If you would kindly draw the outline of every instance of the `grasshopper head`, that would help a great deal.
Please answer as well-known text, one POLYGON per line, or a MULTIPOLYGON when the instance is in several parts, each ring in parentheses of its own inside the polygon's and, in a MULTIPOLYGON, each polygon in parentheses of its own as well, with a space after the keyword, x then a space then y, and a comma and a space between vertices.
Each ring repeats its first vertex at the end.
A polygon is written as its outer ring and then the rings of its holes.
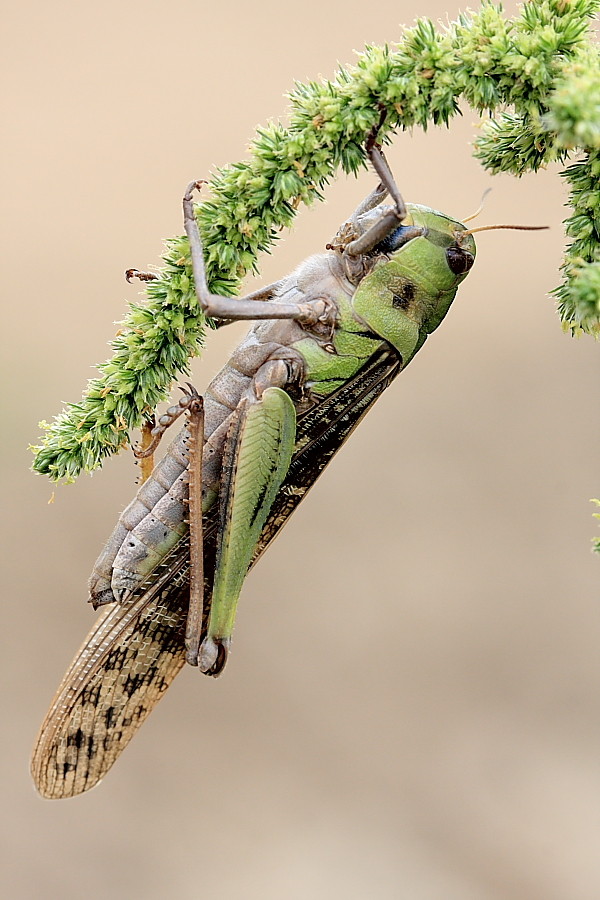
POLYGON ((373 250, 379 258, 371 271, 359 282, 353 297, 353 309, 372 330, 394 346, 406 363, 445 316, 460 284, 472 267, 475 257, 475 243, 463 224, 429 208, 414 204, 407 204, 408 214, 401 225, 373 250), (406 240, 407 229, 410 225, 422 228, 424 233, 406 240))

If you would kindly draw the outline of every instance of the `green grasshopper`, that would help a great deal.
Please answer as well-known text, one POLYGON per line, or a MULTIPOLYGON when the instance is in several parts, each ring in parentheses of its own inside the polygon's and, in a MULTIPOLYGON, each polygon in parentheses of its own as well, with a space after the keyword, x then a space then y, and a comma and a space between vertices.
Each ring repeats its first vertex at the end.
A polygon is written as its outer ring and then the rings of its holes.
POLYGON ((208 293, 202 249, 192 203, 193 182, 184 197, 184 222, 190 241, 198 302, 207 315, 220 320, 249 319, 258 321, 201 398, 192 388, 159 421, 150 451, 168 425, 187 409, 189 420, 124 513, 97 562, 90 580, 90 599, 94 606, 107 606, 67 672, 43 724, 33 756, 32 773, 39 792, 49 798, 71 797, 94 786, 105 774, 186 661, 210 676, 220 675, 227 659, 238 599, 249 567, 261 556, 318 476, 379 396, 419 350, 442 321, 475 259, 475 241, 464 224, 426 207, 404 203, 373 132, 365 150, 381 181, 341 228, 325 252, 303 262, 290 276, 245 298, 225 298, 208 293))

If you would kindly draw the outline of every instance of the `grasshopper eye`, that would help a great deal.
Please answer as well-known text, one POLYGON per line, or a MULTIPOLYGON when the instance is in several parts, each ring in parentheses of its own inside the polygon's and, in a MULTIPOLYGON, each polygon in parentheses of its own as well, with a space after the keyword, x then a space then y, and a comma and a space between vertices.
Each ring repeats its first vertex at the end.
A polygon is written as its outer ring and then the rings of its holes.
POLYGON ((457 246, 451 246, 446 251, 446 257, 448 265, 453 274, 459 275, 468 272, 474 263, 474 256, 469 252, 457 246))

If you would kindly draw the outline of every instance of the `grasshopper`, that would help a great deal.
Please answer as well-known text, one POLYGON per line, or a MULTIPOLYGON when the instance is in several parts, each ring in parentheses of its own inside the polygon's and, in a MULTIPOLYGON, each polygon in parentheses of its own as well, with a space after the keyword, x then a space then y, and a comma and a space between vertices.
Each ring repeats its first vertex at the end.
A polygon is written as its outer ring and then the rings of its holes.
POLYGON ((343 225, 324 253, 308 258, 290 276, 242 299, 211 295, 206 284, 202 247, 192 205, 193 183, 184 196, 184 224, 189 237, 198 302, 207 315, 223 322, 240 318, 257 322, 201 398, 192 388, 158 421, 150 451, 170 423, 187 410, 190 418, 124 513, 96 563, 90 581, 90 602, 103 611, 65 676, 40 731, 32 762, 32 776, 41 795, 50 798, 71 797, 94 786, 105 774, 186 661, 211 677, 221 674, 227 660, 238 599, 249 567, 262 555, 311 486, 378 397, 411 360, 442 321, 475 259, 475 241, 464 224, 424 206, 404 203, 373 131, 365 149, 380 182, 343 225))

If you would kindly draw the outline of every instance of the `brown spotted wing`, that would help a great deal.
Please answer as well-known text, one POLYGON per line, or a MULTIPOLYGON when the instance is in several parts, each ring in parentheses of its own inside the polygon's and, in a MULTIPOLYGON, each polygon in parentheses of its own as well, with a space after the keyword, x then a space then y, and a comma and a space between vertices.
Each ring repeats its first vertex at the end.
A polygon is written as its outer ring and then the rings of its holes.
MULTIPOLYGON (((92 788, 107 772, 183 666, 185 659, 184 639, 188 601, 189 545, 184 537, 128 604, 103 611, 69 667, 42 725, 33 754, 32 775, 39 793, 46 798, 69 798, 92 788)), ((402 368, 400 360, 392 351, 381 351, 351 380, 298 418, 296 448, 290 468, 263 530, 253 563, 262 555, 313 483, 371 406, 402 368)), ((215 508, 205 516, 204 537, 206 592, 208 598, 215 556, 218 518, 215 508)))

